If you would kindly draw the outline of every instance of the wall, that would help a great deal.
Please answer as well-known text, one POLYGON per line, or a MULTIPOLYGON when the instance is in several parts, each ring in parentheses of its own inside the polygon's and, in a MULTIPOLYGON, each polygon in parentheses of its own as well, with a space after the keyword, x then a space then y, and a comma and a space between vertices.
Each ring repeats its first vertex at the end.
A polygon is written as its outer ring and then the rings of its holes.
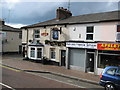
POLYGON ((100 23, 95 23, 85 24, 81 24, 69 25, 68 28, 69 26, 69 30, 70 40, 79 41, 86 41, 86 27, 89 26, 94 26, 94 37, 93 35, 94 39, 93 41, 116 41, 116 33, 118 22, 103 22, 105 23, 102 22, 100 23))
MULTIPOLYGON (((55 61, 58 62, 60 62, 60 55, 61 55, 60 51, 62 50, 66 50, 66 47, 64 46, 52 46, 45 44, 45 40, 56 41, 64 41, 69 40, 69 35, 67 34, 69 34, 67 26, 66 28, 65 25, 61 25, 56 27, 58 28, 62 27, 62 30, 61 35, 59 31, 59 39, 57 40, 53 40, 51 34, 52 34, 51 29, 52 28, 57 26, 48 26, 45 28, 43 27, 29 28, 28 33, 28 44, 30 44, 29 40, 33 40, 33 33, 35 29, 41 30, 40 31, 40 38, 34 39, 36 40, 40 40, 40 44, 41 43, 44 45, 43 50, 44 55, 43 53, 43 55, 47 57, 49 60, 50 58, 50 48, 55 48, 56 53, 56 57, 55 61), (47 36, 41 35, 41 33, 45 33, 45 32, 49 34, 47 36)), ((23 32, 23 38, 22 36, 23 40, 22 38, 22 43, 26 42, 27 36, 26 38, 27 34, 27 30, 26 32, 23 28, 22 32, 23 30, 22 34, 23 32)))
POLYGON ((6 34, 6 36, 7 42, 3 44, 3 52, 18 52, 19 50, 19 45, 21 45, 21 43, 22 39, 19 39, 19 32, 11 32, 7 31, 6 34))

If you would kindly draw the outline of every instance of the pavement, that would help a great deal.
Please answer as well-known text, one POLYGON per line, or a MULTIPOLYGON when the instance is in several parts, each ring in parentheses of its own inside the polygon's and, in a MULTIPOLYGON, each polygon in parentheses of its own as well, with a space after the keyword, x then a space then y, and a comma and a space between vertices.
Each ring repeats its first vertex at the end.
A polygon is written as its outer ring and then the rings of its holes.
POLYGON ((98 75, 90 74, 92 73, 87 73, 80 71, 67 69, 64 67, 52 65, 44 65, 41 63, 32 62, 28 60, 23 60, 23 57, 21 55, 17 54, 14 55, 10 54, 12 55, 6 54, 8 55, 3 55, 2 58, 2 64, 4 65, 12 68, 21 70, 29 72, 44 73, 50 73, 55 75, 59 75, 65 77, 74 79, 79 80, 90 83, 98 85, 99 81, 99 77, 98 75))

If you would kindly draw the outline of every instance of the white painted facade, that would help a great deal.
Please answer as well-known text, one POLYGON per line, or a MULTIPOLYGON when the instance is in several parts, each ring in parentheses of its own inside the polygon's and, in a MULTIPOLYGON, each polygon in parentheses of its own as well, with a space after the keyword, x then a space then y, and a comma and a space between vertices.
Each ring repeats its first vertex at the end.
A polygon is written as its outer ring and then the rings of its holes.
POLYGON ((103 22, 99 23, 94 23, 90 24, 92 23, 88 24, 76 24, 67 26, 70 28, 68 28, 69 30, 69 38, 70 36, 69 40, 76 41, 88 41, 90 40, 86 40, 86 27, 89 26, 94 26, 94 31, 93 40, 91 41, 112 41, 110 42, 115 41, 116 41, 116 37, 117 31, 116 32, 117 28, 118 22, 103 22))

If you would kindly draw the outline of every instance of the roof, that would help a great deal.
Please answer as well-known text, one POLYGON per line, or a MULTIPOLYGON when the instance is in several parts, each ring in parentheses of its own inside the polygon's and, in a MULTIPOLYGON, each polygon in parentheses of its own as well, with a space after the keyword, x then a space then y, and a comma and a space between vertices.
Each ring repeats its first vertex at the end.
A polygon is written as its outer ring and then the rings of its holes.
POLYGON ((0 31, 10 31, 17 32, 21 32, 21 30, 17 28, 14 28, 10 26, 6 25, 0 25, 0 31))
POLYGON ((45 26, 58 25, 71 24, 75 24, 90 23, 98 22, 113 21, 120 21, 120 17, 119 16, 120 10, 118 11, 114 11, 108 12, 98 13, 88 14, 76 16, 72 16, 66 19, 62 20, 57 20, 56 18, 54 19, 39 23, 35 24, 22 27, 23 28, 29 28, 36 27, 45 26))

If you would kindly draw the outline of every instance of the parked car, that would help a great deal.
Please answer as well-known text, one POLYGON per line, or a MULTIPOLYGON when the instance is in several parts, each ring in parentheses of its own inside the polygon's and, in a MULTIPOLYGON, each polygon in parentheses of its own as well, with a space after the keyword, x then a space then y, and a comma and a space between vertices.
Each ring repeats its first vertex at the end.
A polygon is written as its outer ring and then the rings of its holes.
POLYGON ((120 90, 120 67, 117 67, 109 66, 107 67, 106 67, 100 75, 100 80, 99 84, 104 87, 105 87, 105 90, 120 90))

